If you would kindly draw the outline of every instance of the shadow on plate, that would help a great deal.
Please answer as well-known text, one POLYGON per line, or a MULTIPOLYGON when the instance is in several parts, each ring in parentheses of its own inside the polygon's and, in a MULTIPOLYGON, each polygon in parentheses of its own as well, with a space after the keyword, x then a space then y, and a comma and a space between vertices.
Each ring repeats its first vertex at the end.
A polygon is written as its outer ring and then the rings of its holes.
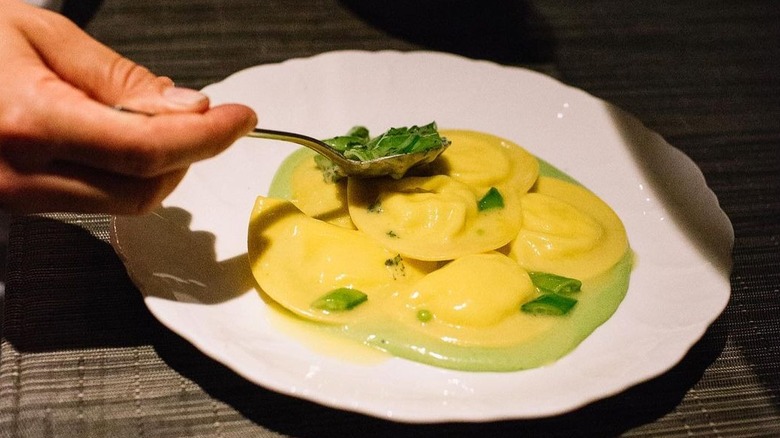
POLYGON ((732 267, 732 252, 734 240, 734 232, 728 217, 719 209, 717 200, 707 185, 701 172, 695 164, 681 151, 668 144, 661 136, 649 130, 636 119, 613 106, 607 105, 616 126, 620 131, 623 139, 647 180, 655 189, 667 211, 688 236, 690 242, 697 247, 704 258, 711 261, 727 279, 732 267))
POLYGON ((189 302, 205 304, 215 304, 232 299, 254 288, 254 281, 248 268, 249 264, 245 253, 217 262, 214 244, 216 238, 212 233, 190 230, 191 214, 181 208, 165 207, 145 216, 117 218, 114 222, 111 237, 112 243, 118 250, 120 258, 127 259, 128 273, 145 295, 181 302, 189 302))
POLYGON ((340 0, 344 5, 370 24, 392 35, 433 50, 450 52, 473 58, 506 63, 534 63, 551 61, 553 54, 552 36, 540 17, 527 2, 519 0, 450 1, 446 0, 340 0))

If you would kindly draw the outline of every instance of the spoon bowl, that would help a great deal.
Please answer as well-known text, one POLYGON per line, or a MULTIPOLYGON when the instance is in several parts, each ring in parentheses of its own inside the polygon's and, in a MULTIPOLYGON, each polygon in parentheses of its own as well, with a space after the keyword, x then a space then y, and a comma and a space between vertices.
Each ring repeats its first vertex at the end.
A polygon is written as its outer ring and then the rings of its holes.
POLYGON ((402 177, 411 168, 429 163, 435 159, 450 145, 446 143, 441 147, 418 152, 392 155, 363 161, 349 159, 323 141, 305 135, 289 132, 257 128, 246 135, 250 137, 284 141, 295 143, 313 150, 332 161, 336 166, 335 172, 338 176, 347 177, 371 177, 390 176, 397 179, 402 177))

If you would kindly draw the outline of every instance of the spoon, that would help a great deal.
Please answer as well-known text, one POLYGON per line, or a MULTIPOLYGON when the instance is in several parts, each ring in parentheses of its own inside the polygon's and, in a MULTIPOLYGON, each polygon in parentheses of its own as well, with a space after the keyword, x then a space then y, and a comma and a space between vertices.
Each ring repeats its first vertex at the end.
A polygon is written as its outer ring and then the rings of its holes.
POLYGON ((363 161, 349 159, 326 143, 305 135, 282 131, 256 128, 246 136, 250 137, 285 141, 295 143, 309 148, 331 160, 337 167, 334 172, 339 176, 358 177, 369 177, 390 176, 397 179, 402 177, 408 170, 414 167, 429 163, 438 157, 450 144, 446 143, 440 147, 419 152, 393 155, 363 161))
MULTIPOLYGON (((349 159, 326 143, 312 137, 296 133, 266 129, 256 128, 245 136, 249 137, 284 141, 295 143, 311 149, 332 161, 336 166, 334 173, 340 177, 371 177, 390 176, 396 179, 401 178, 409 169, 429 163, 438 157, 450 144, 446 143, 441 147, 420 152, 392 155, 363 161, 349 159)), ((119 111, 148 116, 153 116, 154 114, 117 105, 112 108, 119 111)))

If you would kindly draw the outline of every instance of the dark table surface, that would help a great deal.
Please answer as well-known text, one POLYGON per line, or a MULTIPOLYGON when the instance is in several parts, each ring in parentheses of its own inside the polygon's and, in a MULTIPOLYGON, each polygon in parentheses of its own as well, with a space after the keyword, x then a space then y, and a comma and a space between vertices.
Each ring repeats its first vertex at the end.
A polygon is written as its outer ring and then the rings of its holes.
POLYGON ((780 436, 780 74, 780 3, 773 1, 696 0, 692 1, 498 1, 448 2, 441 0, 396 1, 278 0, 106 0, 85 29, 124 55, 185 86, 200 88, 246 67, 342 49, 439 50, 535 69, 611 102, 633 114, 697 162, 735 228, 731 296, 729 306, 679 364, 661 376, 569 414, 551 418, 478 424, 403 425, 327 408, 255 387, 204 355, 153 319, 108 243, 108 217, 67 214, 13 217, 10 226, 0 374, 0 437, 325 436, 365 435, 370 436, 780 436), (432 26, 426 17, 445 18, 447 26, 432 26))

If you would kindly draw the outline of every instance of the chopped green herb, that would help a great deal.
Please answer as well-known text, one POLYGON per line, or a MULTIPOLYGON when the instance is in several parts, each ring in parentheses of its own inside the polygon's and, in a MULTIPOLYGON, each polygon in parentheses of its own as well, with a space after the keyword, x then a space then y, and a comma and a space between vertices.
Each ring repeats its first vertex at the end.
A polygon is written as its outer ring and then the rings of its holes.
POLYGON ((347 151, 356 148, 362 148, 370 141, 369 132, 365 127, 359 126, 354 126, 345 136, 340 136, 325 140, 329 145, 343 154, 347 151))
POLYGON ((385 260, 385 265, 390 271, 394 280, 405 277, 405 268, 402 257, 398 254, 394 258, 385 260))
POLYGON ((359 161, 363 161, 395 155, 422 152, 443 147, 449 143, 447 139, 439 135, 435 121, 426 125, 406 127, 392 128, 377 137, 371 138, 367 128, 360 126, 353 127, 345 136, 339 136, 323 140, 334 148, 340 151, 347 158, 359 161))
POLYGON ((398 238, 398 235, 392 230, 390 230, 386 232, 386 235, 392 238, 398 238))
POLYGON ((544 292, 559 293, 569 294, 580 291, 582 282, 578 280, 554 274, 541 272, 529 272, 529 275, 534 285, 540 290, 544 292))
MULTIPOLYGON (((322 140, 350 160, 365 161, 389 156, 423 152, 430 150, 439 149, 450 144, 449 140, 439 134, 436 123, 432 122, 426 125, 406 127, 392 128, 377 137, 371 138, 368 129, 362 126, 354 126, 345 136, 339 136, 322 140)), ((337 166, 328 159, 322 156, 315 156, 316 165, 321 170, 326 181, 335 182, 342 178, 337 166)))
POLYGON ((430 311, 425 309, 422 309, 418 311, 416 315, 417 319, 421 322, 428 322, 432 320, 433 319, 433 315, 430 311))
POLYGON ((394 258, 385 260, 385 264, 386 266, 391 267, 397 266, 402 262, 402 258, 399 254, 394 257, 394 258))
POLYGON ((324 181, 328 183, 334 183, 338 181, 343 177, 341 173, 341 169, 330 160, 322 155, 318 154, 314 156, 314 159, 316 166, 322 173, 324 181))
POLYGON ((544 294, 531 301, 525 303, 521 306, 521 310, 524 312, 536 315, 553 315, 557 316, 566 314, 574 307, 577 302, 576 299, 561 295, 555 294, 544 294))
POLYGON ((492 209, 503 208, 504 206, 504 202, 503 197, 499 191, 499 190, 492 186, 485 195, 479 200, 478 205, 478 210, 481 211, 492 209))
POLYGON ((364 302, 368 299, 367 295, 359 290, 344 287, 342 288, 334 289, 316 300, 311 305, 311 307, 322 310, 335 312, 349 310, 364 302))

